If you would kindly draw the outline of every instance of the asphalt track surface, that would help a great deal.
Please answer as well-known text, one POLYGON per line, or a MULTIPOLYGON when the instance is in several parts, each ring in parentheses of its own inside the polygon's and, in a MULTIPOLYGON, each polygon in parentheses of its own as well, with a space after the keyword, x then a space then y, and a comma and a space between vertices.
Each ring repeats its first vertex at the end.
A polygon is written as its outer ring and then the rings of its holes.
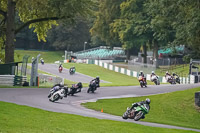
MULTIPOLYGON (((2 101, 19 104, 20 105, 26 105, 32 107, 38 108, 49 111, 66 113, 79 115, 88 117, 92 117, 100 119, 106 119, 118 121, 129 122, 140 124, 148 126, 167 128, 177 129, 190 130, 200 132, 200 130, 198 129, 185 128, 181 127, 153 123, 145 122, 140 121, 136 122, 133 120, 123 120, 120 116, 116 116, 103 113, 84 108, 80 104, 80 103, 87 102, 94 102, 99 99, 119 98, 124 97, 130 97, 145 96, 164 93, 172 92, 176 91, 185 90, 191 88, 199 87, 200 84, 193 84, 189 85, 164 85, 156 86, 154 85, 150 86, 150 85, 146 88, 140 88, 139 86, 109 87, 104 87, 98 88, 96 92, 94 93, 87 93, 87 88, 83 88, 81 93, 79 93, 74 96, 68 96, 68 97, 53 103, 48 100, 47 96, 49 92, 49 88, 0 88, 0 101, 2 101)), ((126 109, 126 107, 124 107, 124 112, 126 109)), ((136 102, 138 101, 134 101, 132 102, 136 102)))
MULTIPOLYGON (((39 69, 45 72, 47 72, 65 79, 76 82, 88 83, 93 79, 95 78, 87 75, 86 75, 76 72, 74 73, 76 74, 70 75, 69 73, 69 69, 63 68, 63 69, 62 73, 59 73, 58 69, 58 65, 56 64, 47 64, 41 65, 39 62, 38 67, 39 69)), ((109 82, 101 80, 101 83, 109 83, 109 82)))

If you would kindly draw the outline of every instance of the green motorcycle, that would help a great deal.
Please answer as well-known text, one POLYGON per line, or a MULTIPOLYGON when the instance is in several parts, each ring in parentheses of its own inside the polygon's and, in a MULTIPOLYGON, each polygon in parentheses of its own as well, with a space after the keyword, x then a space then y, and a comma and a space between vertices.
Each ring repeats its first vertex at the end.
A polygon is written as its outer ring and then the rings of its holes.
POLYGON ((126 111, 123 115, 122 118, 125 119, 129 119, 127 118, 134 119, 136 121, 141 120, 139 119, 144 119, 145 118, 145 114, 148 114, 150 108, 148 104, 145 104, 135 107, 132 109, 128 107, 126 111))

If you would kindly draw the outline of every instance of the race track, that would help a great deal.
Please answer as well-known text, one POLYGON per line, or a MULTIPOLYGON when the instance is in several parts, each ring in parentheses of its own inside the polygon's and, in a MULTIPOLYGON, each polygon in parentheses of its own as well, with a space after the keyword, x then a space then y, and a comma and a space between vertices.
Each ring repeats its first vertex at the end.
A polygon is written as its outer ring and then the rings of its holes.
MULTIPOLYGON (((59 73, 58 69, 58 65, 56 64, 47 64, 41 65, 39 62, 38 67, 39 69, 45 72, 50 73, 59 77, 64 78, 71 81, 77 82, 88 83, 93 79, 95 78, 93 77, 79 73, 79 72, 74 73, 76 74, 70 75, 69 73, 69 69, 63 68, 63 69, 62 73, 59 73)), ((109 83, 109 82, 102 80, 101 79, 101 83, 109 83)))
POLYGON ((197 87, 200 85, 198 84, 193 84, 189 85, 170 85, 150 86, 149 84, 148 88, 140 88, 139 86, 117 87, 104 87, 98 88, 98 90, 93 94, 89 94, 86 92, 88 88, 83 88, 81 93, 76 94, 78 95, 73 96, 69 96, 55 103, 49 102, 47 96, 49 92, 49 88, 0 88, 0 101, 2 101, 14 103, 21 105, 25 105, 42 109, 50 111, 67 113, 90 117, 93 117, 101 119, 107 119, 119 121, 130 122, 136 123, 149 126, 168 128, 180 129, 197 131, 200 132, 200 130, 196 129, 192 129, 179 127, 160 124, 145 122, 141 122, 143 121, 136 122, 132 120, 124 120, 119 116, 115 116, 99 112, 84 108, 85 107, 80 106, 80 103, 90 101, 96 101, 97 99, 110 98, 128 97, 143 96, 157 94, 170 92, 188 89, 191 88, 197 87))

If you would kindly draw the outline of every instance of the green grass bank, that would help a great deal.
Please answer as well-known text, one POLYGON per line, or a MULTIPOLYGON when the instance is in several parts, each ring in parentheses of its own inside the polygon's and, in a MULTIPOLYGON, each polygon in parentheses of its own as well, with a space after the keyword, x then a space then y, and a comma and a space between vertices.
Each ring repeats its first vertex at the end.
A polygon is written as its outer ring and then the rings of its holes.
MULTIPOLYGON (((172 125, 186 127, 200 129, 200 108, 197 108, 194 104, 194 96, 195 92, 200 91, 200 88, 194 88, 196 89, 191 89, 187 90, 174 92, 170 93, 156 95, 148 96, 151 100, 151 108, 149 114, 147 114, 145 119, 143 120, 145 121, 159 123, 172 125)), ((127 107, 130 107, 133 102, 138 102, 147 99, 146 95, 145 97, 124 98, 116 99, 107 99, 99 100, 96 102, 92 102, 81 104, 88 108, 93 109, 99 111, 103 108, 104 112, 107 113, 120 116, 125 112, 127 107)))
POLYGON ((196 133, 192 131, 190 131, 178 130, 152 127, 144 126, 132 123, 120 122, 108 120, 91 118, 87 117, 80 116, 61 113, 50 112, 35 108, 24 106, 13 104, 12 103, 0 102, 0 132, 3 133, 148 133, 158 133, 156 132, 163 133, 196 133))

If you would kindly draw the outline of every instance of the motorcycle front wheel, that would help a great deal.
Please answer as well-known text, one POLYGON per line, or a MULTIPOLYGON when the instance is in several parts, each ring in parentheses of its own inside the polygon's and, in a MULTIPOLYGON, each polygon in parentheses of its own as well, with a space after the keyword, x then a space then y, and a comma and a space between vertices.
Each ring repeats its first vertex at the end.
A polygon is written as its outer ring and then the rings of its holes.
POLYGON ((57 100, 61 97, 59 96, 61 95, 58 94, 54 95, 52 102, 58 101, 57 100))
POLYGON ((88 87, 87 93, 89 93, 91 89, 89 88, 88 87))
POLYGON ((140 85, 142 89, 143 87, 143 82, 140 82, 140 85))
POLYGON ((144 112, 140 111, 135 115, 134 120, 137 121, 141 119, 143 115, 143 113, 144 112))

